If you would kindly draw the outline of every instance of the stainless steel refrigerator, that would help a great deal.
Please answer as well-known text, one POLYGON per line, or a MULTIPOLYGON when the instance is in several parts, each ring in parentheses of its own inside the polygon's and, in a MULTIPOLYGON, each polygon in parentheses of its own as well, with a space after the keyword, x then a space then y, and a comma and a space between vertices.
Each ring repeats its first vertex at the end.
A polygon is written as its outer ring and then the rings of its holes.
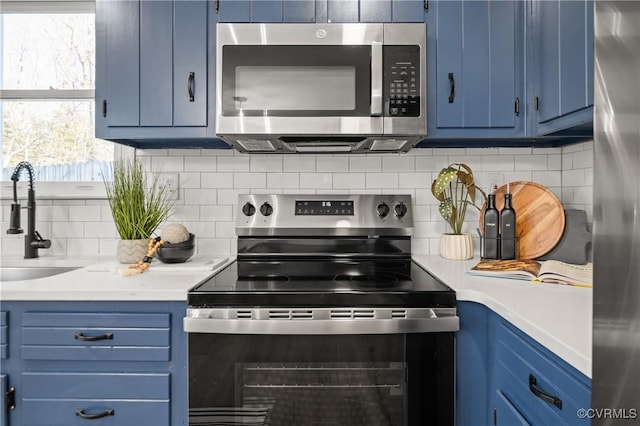
POLYGON ((594 176, 594 251, 593 356, 592 391, 593 425, 640 424, 640 2, 596 0, 595 7, 594 176))

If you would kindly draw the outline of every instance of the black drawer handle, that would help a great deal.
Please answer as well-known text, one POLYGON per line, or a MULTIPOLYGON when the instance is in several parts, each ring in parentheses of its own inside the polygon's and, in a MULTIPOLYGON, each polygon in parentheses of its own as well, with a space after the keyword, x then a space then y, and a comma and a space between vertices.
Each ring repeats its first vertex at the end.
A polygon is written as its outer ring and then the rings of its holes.
POLYGON ((455 98, 455 83, 454 74, 452 73, 448 73, 448 78, 450 86, 450 93, 448 99, 448 103, 453 103, 455 98))
POLYGON ((92 336, 86 336, 81 332, 74 334, 74 338, 81 341, 88 341, 88 342, 104 340, 112 340, 113 338, 113 333, 106 333, 102 335, 92 336))
POLYGON ((84 419, 91 420, 98 419, 109 416, 113 416, 115 414, 115 410, 113 409, 108 409, 98 413, 92 414, 85 413, 84 409, 77 409, 75 413, 77 417, 78 416, 84 419))
POLYGON ((537 379, 533 374, 529 374, 529 388, 532 393, 537 397, 541 399, 546 402, 550 403, 554 405, 561 410, 562 408, 562 400, 556 396, 550 395, 540 390, 537 386, 537 379))
POLYGON ((188 82, 188 94, 189 100, 190 102, 194 102, 194 91, 195 75, 194 71, 189 73, 188 82))

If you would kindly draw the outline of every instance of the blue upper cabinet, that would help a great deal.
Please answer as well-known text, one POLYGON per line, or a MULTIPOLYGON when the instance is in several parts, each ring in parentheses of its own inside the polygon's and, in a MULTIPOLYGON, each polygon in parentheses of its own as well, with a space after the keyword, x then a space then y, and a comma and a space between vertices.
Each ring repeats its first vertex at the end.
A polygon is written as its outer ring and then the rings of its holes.
POLYGON ((250 22, 259 23, 279 22, 292 23, 347 23, 370 22, 424 22, 426 0, 420 0, 220 0, 216 3, 217 7, 218 22, 246 23, 250 22))
POLYGON ((208 28, 208 2, 190 0, 126 1, 96 0, 96 137, 118 141, 141 147, 157 147, 164 142, 170 141, 178 147, 188 147, 191 141, 198 141, 197 146, 227 146, 214 138, 213 111, 209 110, 208 98, 213 99, 213 82, 209 81, 208 70, 213 68, 213 59, 208 54, 209 37, 213 37, 208 28))
POLYGON ((220 0, 216 3, 217 11, 217 21, 223 23, 281 23, 285 22, 290 23, 314 23, 317 21, 316 0, 220 0))
POLYGON ((524 136, 525 123, 524 104, 524 11, 522 2, 505 1, 430 1, 427 16, 428 100, 427 113, 429 138, 510 138, 524 136))
POLYGON ((572 127, 580 126, 592 122, 593 90, 593 0, 564 1, 558 0, 533 0, 529 12, 532 32, 530 73, 532 77, 530 84, 531 94, 530 105, 532 114, 531 125, 531 135, 543 135, 560 131, 569 134, 572 127))

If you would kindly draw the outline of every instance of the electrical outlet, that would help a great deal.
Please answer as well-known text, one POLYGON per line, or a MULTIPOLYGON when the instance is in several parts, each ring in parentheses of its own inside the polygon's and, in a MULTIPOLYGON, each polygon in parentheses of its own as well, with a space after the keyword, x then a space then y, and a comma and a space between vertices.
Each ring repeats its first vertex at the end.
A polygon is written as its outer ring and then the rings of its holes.
POLYGON ((179 175, 176 173, 160 173, 159 178, 159 182, 160 186, 165 186, 170 199, 175 200, 179 199, 179 175))

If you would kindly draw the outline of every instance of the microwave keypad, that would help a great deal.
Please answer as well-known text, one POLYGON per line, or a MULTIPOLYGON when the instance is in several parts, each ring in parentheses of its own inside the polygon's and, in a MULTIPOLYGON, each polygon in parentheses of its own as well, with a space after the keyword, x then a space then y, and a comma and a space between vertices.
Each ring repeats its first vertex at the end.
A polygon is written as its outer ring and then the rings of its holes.
POLYGON ((416 117, 420 116, 420 77, 419 46, 384 46, 384 84, 385 116, 398 117, 416 117))

